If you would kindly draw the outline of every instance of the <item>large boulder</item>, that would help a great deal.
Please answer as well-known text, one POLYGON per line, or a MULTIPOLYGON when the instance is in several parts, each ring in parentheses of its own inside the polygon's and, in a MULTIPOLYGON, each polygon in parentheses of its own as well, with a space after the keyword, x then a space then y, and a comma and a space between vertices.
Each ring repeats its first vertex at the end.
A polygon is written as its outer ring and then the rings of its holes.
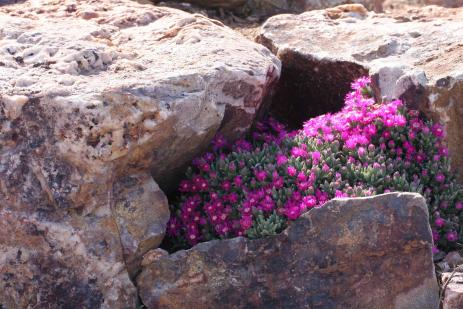
POLYGON ((226 240, 219 240, 202 243, 188 250, 168 255, 159 249, 147 254, 142 272, 137 279, 141 299, 148 308, 353 308, 397 308, 436 309, 439 302, 438 289, 431 252, 432 239, 425 199, 416 193, 392 193, 374 197, 351 199, 338 199, 328 202, 324 207, 311 210, 289 226, 282 234, 255 240, 250 240, 242 237, 226 240))
POLYGON ((142 255, 161 242, 169 215, 167 200, 150 174, 163 186, 167 187, 187 162, 204 149, 218 131, 233 139, 247 131, 279 74, 280 62, 265 47, 250 41, 213 20, 172 9, 139 4, 128 0, 103 1, 85 0, 36 0, 0 7, 0 230, 0 276, 0 308, 35 308, 134 308, 137 294, 126 270, 135 276, 142 255))
POLYGON ((463 122, 463 9, 449 9, 433 6, 390 15, 365 12, 360 7, 351 5, 325 10, 308 12, 298 15, 280 15, 270 18, 263 26, 257 40, 267 46, 282 60, 283 66, 280 89, 276 95, 276 111, 282 113, 292 108, 292 114, 300 115, 295 121, 299 123, 310 116, 340 108, 345 94, 353 77, 369 73, 374 76, 377 97, 398 98, 404 99, 408 105, 419 109, 436 121, 443 122, 448 134, 447 138, 453 165, 459 172, 463 172, 463 133, 461 129, 463 122))

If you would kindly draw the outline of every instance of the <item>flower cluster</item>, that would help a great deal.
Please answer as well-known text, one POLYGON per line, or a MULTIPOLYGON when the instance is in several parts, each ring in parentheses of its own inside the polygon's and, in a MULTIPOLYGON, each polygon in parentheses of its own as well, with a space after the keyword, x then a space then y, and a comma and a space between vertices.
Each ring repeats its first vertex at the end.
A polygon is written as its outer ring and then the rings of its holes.
POLYGON ((193 245, 201 241, 238 236, 259 237, 278 233, 303 213, 315 207, 321 207, 331 198, 368 196, 394 191, 420 192, 426 199, 429 207, 432 230, 435 244, 434 250, 454 248, 461 237, 459 221, 463 214, 463 189, 457 184, 449 166, 448 151, 443 142, 445 133, 441 125, 423 120, 417 111, 407 109, 401 101, 377 102, 369 96, 369 78, 361 78, 352 84, 353 91, 346 96, 344 108, 339 113, 321 115, 306 122, 300 131, 287 132, 283 125, 272 119, 264 123, 258 123, 249 141, 239 139, 232 146, 221 136, 217 136, 212 143, 211 151, 194 160, 179 188, 180 194, 179 201, 171 206, 172 215, 168 225, 168 234, 171 241, 179 246, 193 245))

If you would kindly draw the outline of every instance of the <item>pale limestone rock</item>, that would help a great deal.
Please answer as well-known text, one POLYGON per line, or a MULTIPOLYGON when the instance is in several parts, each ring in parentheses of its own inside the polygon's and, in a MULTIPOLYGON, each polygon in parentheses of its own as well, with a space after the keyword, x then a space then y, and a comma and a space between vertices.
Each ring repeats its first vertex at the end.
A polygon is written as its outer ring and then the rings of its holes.
POLYGON ((378 97, 401 98, 410 106, 419 109, 436 121, 442 121, 448 134, 447 140, 454 168, 463 174, 463 130, 463 44, 463 9, 445 9, 436 5, 395 14, 377 14, 371 12, 363 16, 354 12, 345 12, 340 16, 330 16, 329 10, 312 11, 297 15, 280 15, 270 18, 263 26, 257 40, 271 49, 284 62, 280 90, 276 95, 276 105, 281 104, 285 110, 291 110, 287 103, 289 97, 296 105, 294 113, 306 118, 315 114, 339 109, 352 79, 368 73, 372 75, 378 97))
POLYGON ((143 254, 159 245, 169 215, 166 198, 149 173, 164 187, 172 182, 190 160, 204 149, 218 131, 233 139, 247 131, 280 73, 280 62, 264 47, 248 40, 213 20, 172 9, 143 5, 127 0, 104 1, 84 0, 34 0, 0 7, 0 231, 0 275, 8 279, 0 283, 0 303, 5 308, 134 308, 137 297, 128 273, 135 275, 143 254))

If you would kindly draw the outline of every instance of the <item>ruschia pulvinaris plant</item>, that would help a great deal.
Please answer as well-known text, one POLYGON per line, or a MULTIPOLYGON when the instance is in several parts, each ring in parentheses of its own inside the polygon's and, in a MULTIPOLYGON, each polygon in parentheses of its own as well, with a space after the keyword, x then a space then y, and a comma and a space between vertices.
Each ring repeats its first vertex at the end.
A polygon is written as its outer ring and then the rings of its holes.
POLYGON ((178 202, 171 206, 172 215, 168 225, 168 238, 177 247, 191 246, 201 241, 238 236, 255 238, 278 233, 303 213, 315 207, 322 207, 331 198, 368 196, 394 191, 408 191, 421 193, 426 199, 429 207, 432 231, 435 244, 433 251, 453 249, 461 237, 459 221, 463 214, 463 188, 457 184, 449 166, 448 151, 443 142, 444 134, 442 126, 421 119, 417 111, 407 109, 400 100, 377 103, 370 97, 369 78, 361 78, 352 84, 353 91, 346 96, 344 108, 339 113, 321 115, 306 122, 301 130, 288 133, 283 125, 271 119, 264 123, 258 123, 249 141, 239 140, 231 145, 222 136, 217 136, 212 143, 211 151, 194 160, 179 188, 180 194, 178 202))

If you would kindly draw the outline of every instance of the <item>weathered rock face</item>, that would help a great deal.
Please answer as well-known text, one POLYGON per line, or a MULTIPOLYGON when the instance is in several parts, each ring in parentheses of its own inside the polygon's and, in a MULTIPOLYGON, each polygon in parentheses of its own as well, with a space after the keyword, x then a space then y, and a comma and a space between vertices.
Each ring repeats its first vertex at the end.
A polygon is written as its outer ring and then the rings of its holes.
POLYGON ((167 205, 167 199, 149 174, 145 173, 142 173, 133 175, 121 177, 114 185, 113 195, 114 199, 113 211, 118 227, 119 234, 123 249, 125 261, 130 275, 134 276, 139 268, 139 264, 143 255, 150 249, 158 247, 163 238, 165 230, 166 220, 170 215, 167 207, 153 207, 153 205, 167 205))
POLYGON ((392 10, 392 11, 408 9, 419 6, 436 5, 451 8, 463 7, 463 0, 384 0, 382 5, 384 10, 392 10))
POLYGON ((383 10, 383 5, 384 0, 323 0, 325 1, 314 0, 249 0, 247 4, 252 13, 259 15, 269 15, 285 13, 301 13, 305 11, 316 10, 334 7, 339 5, 355 3, 361 4, 371 10, 374 10, 379 12, 383 10))
POLYGON ((294 222, 281 235, 255 240, 240 238, 202 243, 186 251, 180 251, 170 255, 154 251, 147 255, 146 265, 137 280, 142 300, 148 308, 370 308, 438 308, 438 290, 431 253, 432 240, 425 200, 417 194, 405 193, 392 193, 370 198, 332 200, 322 208, 313 209, 294 222))
POLYGON ((460 267, 460 271, 456 271, 452 276, 452 273, 444 273, 442 276, 442 281, 447 284, 445 287, 443 302, 443 309, 456 309, 463 308, 463 273, 460 267))
POLYGON ((272 17, 264 24, 257 40, 270 48, 279 56, 283 63, 281 88, 277 97, 276 105, 288 107, 287 94, 292 92, 291 100, 296 102, 295 108, 306 118, 330 102, 335 102, 335 106, 330 106, 324 111, 341 106, 343 97, 352 78, 368 72, 372 75, 377 86, 377 95, 389 98, 402 98, 409 105, 420 109, 433 119, 444 123, 448 134, 448 142, 453 162, 453 166, 463 173, 463 142, 463 132, 461 128, 463 124, 463 22, 463 9, 446 9, 433 6, 409 11, 404 14, 389 15, 370 13, 363 13, 359 10, 346 10, 339 12, 331 10, 307 12, 299 15, 281 15, 272 17), (305 64, 307 70, 299 70, 305 64))
POLYGON ((96 216, 88 217, 63 214, 59 213, 49 214, 45 211, 35 213, 5 210, 3 203, 0 215, 0 271, 2 280, 0 280, 0 304, 5 308, 135 308, 137 296, 136 290, 129 278, 123 258, 118 233, 118 228, 111 216, 96 216))
POLYGON ((216 22, 202 17, 167 8, 158 8, 129 1, 58 0, 52 1, 38 0, 0 7, 0 233, 0 275, 6 279, 0 282, 0 303, 4 308, 47 307, 80 308, 85 304, 90 308, 135 308, 136 293, 127 273, 125 262, 132 276, 136 273, 141 256, 161 242, 169 215, 166 198, 152 178, 150 172, 164 185, 171 180, 169 171, 175 172, 206 146, 217 131, 234 138, 249 128, 264 98, 279 75, 280 63, 267 49, 244 38, 216 22))
MULTIPOLYGON (((181 2, 187 2, 207 8, 216 8, 231 9, 239 13, 265 16, 284 13, 299 13, 310 10, 315 10, 333 7, 338 5, 354 3, 358 3, 362 4, 370 10, 381 11, 383 10, 383 4, 384 0, 312 0, 187 0, 181 2)), ((160 1, 153 0, 153 2, 158 2, 160 1)))

